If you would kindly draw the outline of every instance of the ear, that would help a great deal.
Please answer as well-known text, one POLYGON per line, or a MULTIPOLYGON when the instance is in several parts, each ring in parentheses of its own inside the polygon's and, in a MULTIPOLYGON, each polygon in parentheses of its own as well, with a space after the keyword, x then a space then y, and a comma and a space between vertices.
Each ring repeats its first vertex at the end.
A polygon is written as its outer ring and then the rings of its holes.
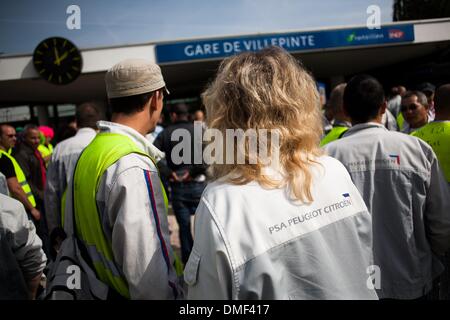
POLYGON ((347 109, 345 103, 342 103, 342 109, 341 107, 342 112, 346 117, 350 118, 350 116, 347 111, 347 109))
POLYGON ((386 112, 387 106, 387 101, 385 100, 379 110, 379 114, 380 116, 384 114, 386 112))
POLYGON ((155 91, 151 98, 150 99, 150 109, 152 110, 156 110, 157 108, 157 104, 158 106, 157 102, 159 98, 159 93, 160 95, 159 91, 155 91))

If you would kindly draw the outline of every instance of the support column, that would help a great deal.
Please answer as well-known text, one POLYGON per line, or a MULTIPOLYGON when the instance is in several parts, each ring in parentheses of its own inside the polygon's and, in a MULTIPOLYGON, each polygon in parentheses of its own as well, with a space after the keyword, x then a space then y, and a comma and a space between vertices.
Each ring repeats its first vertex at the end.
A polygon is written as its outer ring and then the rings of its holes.
POLYGON ((46 105, 39 105, 41 106, 37 106, 38 120, 39 125, 49 125, 49 117, 48 106, 46 105))
POLYGON ((58 111, 57 104, 53 104, 55 105, 52 105, 53 111, 53 118, 52 120, 53 124, 53 128, 57 129, 58 127, 59 120, 59 116, 58 111))

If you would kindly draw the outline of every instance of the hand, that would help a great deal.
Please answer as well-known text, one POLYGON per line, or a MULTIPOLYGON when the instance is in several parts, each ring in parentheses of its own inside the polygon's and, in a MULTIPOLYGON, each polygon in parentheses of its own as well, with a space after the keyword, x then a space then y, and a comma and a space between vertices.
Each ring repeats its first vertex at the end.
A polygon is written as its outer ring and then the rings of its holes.
POLYGON ((188 182, 192 180, 192 176, 191 178, 189 171, 186 171, 181 178, 179 178, 181 182, 188 182))
POLYGON ((58 65, 60 65, 60 62, 66 58, 67 58, 68 54, 67 50, 62 56, 58 58, 58 65))
POLYGON ((41 215, 40 211, 35 208, 32 208, 30 212, 32 216, 33 216, 36 221, 39 221, 41 219, 41 215))
POLYGON ((54 48, 55 58, 54 64, 60 65, 59 57, 58 52, 56 48, 57 47, 52 47, 54 48))
POLYGON ((54 48, 55 58, 56 58, 54 62, 54 64, 58 65, 59 66, 62 60, 64 60, 68 55, 68 51, 67 51, 60 57, 59 58, 58 52, 55 46, 54 48))
POLYGON ((177 182, 180 182, 180 179, 176 173, 177 172, 172 171, 170 176, 169 179, 172 183, 173 181, 177 182))

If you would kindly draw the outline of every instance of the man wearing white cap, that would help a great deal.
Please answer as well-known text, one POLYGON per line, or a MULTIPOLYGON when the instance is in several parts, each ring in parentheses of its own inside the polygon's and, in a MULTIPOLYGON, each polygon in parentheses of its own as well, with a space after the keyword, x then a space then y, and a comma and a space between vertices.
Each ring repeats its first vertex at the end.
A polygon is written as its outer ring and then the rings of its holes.
POLYGON ((112 122, 98 121, 100 132, 82 153, 74 173, 73 184, 68 190, 65 211, 65 216, 75 210, 76 235, 85 245, 92 261, 98 278, 122 297, 133 299, 179 299, 182 294, 173 265, 174 257, 169 240, 168 220, 166 215, 165 198, 155 163, 163 154, 146 140, 145 135, 153 130, 160 116, 163 106, 163 94, 166 86, 159 66, 145 60, 133 59, 120 62, 107 71, 105 79, 107 94, 112 112, 112 122))

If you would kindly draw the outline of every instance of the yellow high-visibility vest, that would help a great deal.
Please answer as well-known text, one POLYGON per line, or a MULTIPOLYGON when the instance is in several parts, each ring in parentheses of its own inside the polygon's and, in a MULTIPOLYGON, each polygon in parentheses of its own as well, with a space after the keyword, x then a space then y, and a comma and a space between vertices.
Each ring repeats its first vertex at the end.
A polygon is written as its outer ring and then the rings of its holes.
POLYGON ((441 167, 445 175, 447 182, 450 182, 450 121, 434 121, 427 124, 422 127, 411 133, 411 135, 420 138, 426 142, 431 146, 435 153, 439 161, 441 167))
MULTIPOLYGON (((100 280, 112 287, 121 295, 127 298, 130 296, 127 281, 115 267, 111 243, 107 239, 104 234, 96 202, 96 195, 101 177, 107 169, 125 155, 132 153, 136 153, 147 157, 154 161, 149 155, 141 151, 130 138, 120 134, 106 133, 99 133, 89 145, 84 150, 79 159, 74 174, 73 189, 73 195, 74 213, 76 224, 76 232, 79 238, 86 244, 93 261, 94 267, 100 280)), ((178 272, 181 264, 175 254, 175 270, 178 272)), ((163 195, 166 207, 166 214, 168 205, 167 198, 164 188, 162 187, 163 195)))
POLYGON ((337 127, 333 127, 331 131, 322 139, 320 143, 320 147, 322 147, 327 144, 338 139, 342 136, 342 134, 346 132, 349 128, 344 126, 335 126, 337 127))
POLYGON ((25 175, 17 162, 9 153, 4 151, 0 149, 0 159, 3 155, 10 159, 13 165, 17 179, 22 188, 33 207, 36 207, 36 203, 30 187, 26 179, 25 175))

